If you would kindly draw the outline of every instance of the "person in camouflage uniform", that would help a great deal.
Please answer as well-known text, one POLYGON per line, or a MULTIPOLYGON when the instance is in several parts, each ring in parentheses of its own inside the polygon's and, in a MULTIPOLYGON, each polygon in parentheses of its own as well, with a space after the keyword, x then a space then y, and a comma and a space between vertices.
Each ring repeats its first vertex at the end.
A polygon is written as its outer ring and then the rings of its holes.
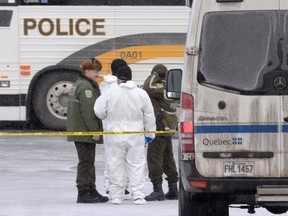
MULTIPOLYGON (((93 109, 95 101, 100 95, 100 90, 97 81, 102 66, 101 62, 94 58, 92 58, 84 61, 81 66, 82 70, 82 73, 72 87, 69 93, 67 117, 67 132, 90 132, 103 131, 101 120, 96 117, 93 109)), ((92 203, 107 202, 109 197, 102 196, 96 189, 95 180, 96 180, 95 167, 94 163, 95 159, 96 143, 102 143, 102 136, 95 135, 93 136, 68 136, 68 141, 74 141, 76 147, 79 160, 77 168, 77 174, 76 181, 78 192, 77 203, 92 203)))
MULTIPOLYGON (((172 138, 173 134, 169 133, 165 134, 157 134, 154 140, 148 145, 147 160, 149 175, 149 177, 153 185, 153 192, 144 198, 148 201, 152 201, 170 199, 178 199, 178 192, 177 183, 179 178, 173 153, 172 142, 172 138), (167 177, 169 191, 164 195, 162 184, 163 180, 162 178, 163 172, 167 177)), ((177 126, 177 119, 174 101, 164 97, 165 79, 167 71, 167 67, 162 64, 158 64, 153 67, 151 74, 144 82, 143 88, 148 94, 152 102, 156 119, 157 131, 175 130, 177 126)))

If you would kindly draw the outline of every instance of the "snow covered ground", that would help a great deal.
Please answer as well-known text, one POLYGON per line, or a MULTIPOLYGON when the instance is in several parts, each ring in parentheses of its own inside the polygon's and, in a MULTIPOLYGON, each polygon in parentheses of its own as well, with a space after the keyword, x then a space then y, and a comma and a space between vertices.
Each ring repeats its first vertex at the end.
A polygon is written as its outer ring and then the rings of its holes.
MULTIPOLYGON (((109 203, 93 204, 76 204, 77 191, 75 186, 76 168, 78 160, 74 144, 66 141, 66 137, 0 137, 0 216, 80 216, 84 215, 95 216, 150 216, 154 215, 159 216, 178 216, 178 201, 172 201, 150 202, 146 205, 142 206, 135 205, 131 200, 126 200, 120 205, 113 205, 109 203)), ((96 164, 97 186, 100 193, 104 194, 103 185, 103 170, 104 166, 103 151, 103 145, 97 145, 96 156, 96 164)), ((243 216, 248 215, 247 210, 233 209, 230 209, 230 216, 243 216)), ((264 216, 273 215, 264 209, 256 209, 256 216, 264 216)), ((147 176, 146 183, 146 191, 148 195, 152 190, 152 186, 147 176)), ((177 161, 176 147, 177 143, 174 139, 175 155, 177 161)), ((165 181, 164 187, 165 193, 167 190, 167 184, 165 181)))

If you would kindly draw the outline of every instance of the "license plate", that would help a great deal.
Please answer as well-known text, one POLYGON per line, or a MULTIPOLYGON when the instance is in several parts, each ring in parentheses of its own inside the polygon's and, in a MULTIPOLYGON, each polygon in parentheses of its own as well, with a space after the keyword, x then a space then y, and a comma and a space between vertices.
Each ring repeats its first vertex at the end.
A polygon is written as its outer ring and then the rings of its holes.
POLYGON ((254 162, 224 162, 224 167, 223 165, 224 171, 224 175, 225 177, 238 176, 248 176, 246 177, 254 176, 254 162))

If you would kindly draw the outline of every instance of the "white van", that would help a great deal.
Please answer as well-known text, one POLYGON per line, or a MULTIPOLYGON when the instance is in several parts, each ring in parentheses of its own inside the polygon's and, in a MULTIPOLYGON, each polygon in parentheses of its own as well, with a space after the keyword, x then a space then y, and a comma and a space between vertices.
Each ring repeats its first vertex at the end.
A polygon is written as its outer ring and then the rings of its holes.
POLYGON ((184 216, 196 215, 201 216, 229 216, 229 206, 247 209, 249 213, 255 213, 255 207, 264 207, 269 211, 276 214, 285 213, 288 209, 288 78, 288 0, 193 0, 189 29, 187 36, 183 70, 172 70, 168 73, 166 90, 168 97, 176 99, 181 97, 180 103, 179 136, 180 143, 179 154, 180 184, 179 215, 184 216))

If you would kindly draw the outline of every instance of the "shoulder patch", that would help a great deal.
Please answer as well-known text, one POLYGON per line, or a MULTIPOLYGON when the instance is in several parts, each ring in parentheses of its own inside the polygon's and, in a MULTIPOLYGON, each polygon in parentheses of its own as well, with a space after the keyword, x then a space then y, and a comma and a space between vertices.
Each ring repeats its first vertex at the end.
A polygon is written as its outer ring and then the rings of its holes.
POLYGON ((87 98, 91 98, 92 96, 92 91, 90 90, 85 90, 85 94, 87 98))

